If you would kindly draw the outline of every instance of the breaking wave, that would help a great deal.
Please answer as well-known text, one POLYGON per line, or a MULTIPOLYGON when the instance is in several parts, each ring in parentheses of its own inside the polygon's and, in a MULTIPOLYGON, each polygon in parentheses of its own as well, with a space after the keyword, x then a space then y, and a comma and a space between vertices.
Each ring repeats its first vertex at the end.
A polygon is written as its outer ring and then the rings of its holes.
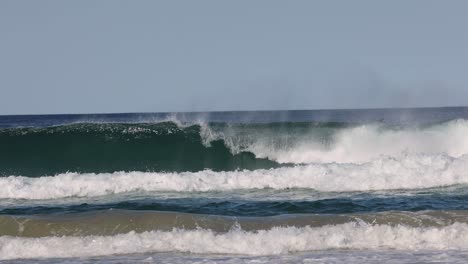
POLYGON ((379 124, 355 125, 340 123, 285 123, 251 124, 201 123, 197 125, 185 125, 178 122, 165 122, 153 124, 116 124, 112 123, 94 124, 78 124, 41 128, 13 128, 0 130, 0 175, 44 176, 68 172, 93 173, 110 173, 120 171, 173 171, 177 172, 188 171, 194 172, 209 169, 215 171, 251 170, 276 168, 293 164, 322 163, 366 163, 382 156, 401 158, 409 153, 438 154, 444 153, 453 157, 459 157, 468 153, 468 120, 455 120, 449 122, 422 127, 398 127, 379 124))

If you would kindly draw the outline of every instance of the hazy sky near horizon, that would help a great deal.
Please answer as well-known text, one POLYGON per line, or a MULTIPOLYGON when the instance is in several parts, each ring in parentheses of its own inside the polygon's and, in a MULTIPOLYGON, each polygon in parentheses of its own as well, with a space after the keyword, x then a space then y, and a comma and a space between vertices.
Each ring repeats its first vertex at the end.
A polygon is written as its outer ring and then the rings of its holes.
POLYGON ((2 0, 0 4, 0 114, 192 111, 342 108, 406 107, 468 105, 468 30, 467 1, 402 1, 196 1, 46 1, 2 0))

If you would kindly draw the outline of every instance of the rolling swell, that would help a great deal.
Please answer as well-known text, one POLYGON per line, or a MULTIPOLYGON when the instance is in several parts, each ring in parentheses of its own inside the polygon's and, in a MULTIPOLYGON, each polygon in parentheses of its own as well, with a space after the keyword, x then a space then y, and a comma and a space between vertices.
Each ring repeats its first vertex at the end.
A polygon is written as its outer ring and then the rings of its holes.
POLYGON ((38 128, 24 128, 4 129, 0 130, 0 175, 6 176, 11 175, 36 176, 47 175, 53 175, 70 171, 83 173, 90 172, 143 171, 197 171, 209 168, 216 171, 224 170, 268 168, 277 167, 278 164, 265 158, 256 158, 254 154, 244 151, 234 154, 227 148, 222 139, 214 140, 208 145, 203 143, 200 133, 200 125, 182 127, 170 122, 153 124, 76 124, 52 127, 38 128))

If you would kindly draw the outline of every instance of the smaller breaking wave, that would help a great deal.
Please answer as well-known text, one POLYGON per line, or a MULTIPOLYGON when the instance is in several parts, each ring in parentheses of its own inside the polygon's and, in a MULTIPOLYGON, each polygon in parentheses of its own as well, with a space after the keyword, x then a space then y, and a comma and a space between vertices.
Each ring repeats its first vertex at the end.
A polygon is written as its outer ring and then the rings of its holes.
POLYGON ((0 178, 0 199, 55 199, 67 197, 89 197, 137 191, 148 192, 173 191, 178 192, 197 192, 261 189, 269 188, 278 190, 296 188, 310 189, 325 192, 363 191, 378 190, 419 189, 468 183, 468 154, 457 158, 446 155, 409 154, 399 158, 389 157, 382 157, 366 163, 356 164, 322 163, 272 169, 261 169, 253 171, 223 171, 219 172, 208 170, 196 172, 168 173, 144 172, 125 172, 90 174, 67 173, 53 176, 34 178, 14 176, 0 178))

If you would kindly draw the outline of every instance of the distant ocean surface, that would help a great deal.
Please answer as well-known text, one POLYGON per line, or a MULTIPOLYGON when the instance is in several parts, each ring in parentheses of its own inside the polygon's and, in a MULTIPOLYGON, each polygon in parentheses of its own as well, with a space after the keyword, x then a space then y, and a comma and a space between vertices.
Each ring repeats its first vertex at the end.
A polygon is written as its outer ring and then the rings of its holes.
POLYGON ((425 263, 465 263, 468 258, 468 107, 447 108, 233 112, 58 115, 0 116, 0 260, 24 263, 92 263, 425 263))

